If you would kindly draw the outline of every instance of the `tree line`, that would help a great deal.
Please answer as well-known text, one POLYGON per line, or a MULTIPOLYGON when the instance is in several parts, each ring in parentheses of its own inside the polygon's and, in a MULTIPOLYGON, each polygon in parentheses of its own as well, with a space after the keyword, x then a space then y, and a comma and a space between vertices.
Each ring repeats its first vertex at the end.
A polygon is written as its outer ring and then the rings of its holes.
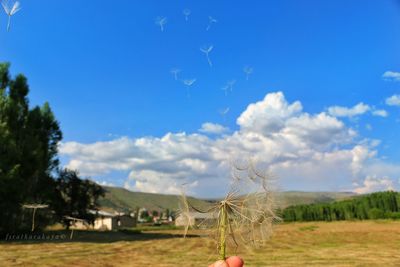
POLYGON ((333 202, 331 203, 323 203, 291 206, 286 208, 282 211, 282 217, 284 221, 289 222, 300 221, 298 222, 309 221, 329 221, 352 220, 383 219, 400 219, 400 193, 392 191, 388 191, 386 192, 379 192, 365 195, 357 196, 351 199, 333 202))
POLYGON ((62 130, 51 109, 49 103, 45 103, 41 106, 30 107, 28 98, 29 88, 26 77, 20 74, 13 78, 9 75, 9 63, 0 63, 0 215, 0 234, 8 233, 30 229, 32 210, 24 209, 24 204, 41 203, 49 207, 45 210, 38 211, 36 220, 40 229, 54 222, 60 222, 68 226, 70 222, 64 218, 68 216, 76 217, 90 221, 94 221, 94 215, 88 213, 88 209, 96 209, 98 198, 104 194, 104 190, 98 185, 87 179, 81 179, 76 171, 61 168, 58 156, 58 146, 62 138, 62 130))

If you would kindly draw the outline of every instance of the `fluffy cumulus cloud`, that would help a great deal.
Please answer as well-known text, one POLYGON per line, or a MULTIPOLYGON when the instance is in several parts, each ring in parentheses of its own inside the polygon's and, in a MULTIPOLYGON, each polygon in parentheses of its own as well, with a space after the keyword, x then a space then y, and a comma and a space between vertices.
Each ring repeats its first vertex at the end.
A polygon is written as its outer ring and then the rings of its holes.
POLYGON ((284 96, 282 92, 267 94, 263 100, 253 104, 250 104, 244 112, 240 116, 237 120, 237 124, 241 127, 242 130, 247 131, 264 133, 275 132, 279 131, 283 128, 286 121, 290 118, 298 114, 302 111, 302 107, 301 102, 297 101, 291 104, 287 103, 284 96))
POLYGON ((383 79, 389 81, 400 81, 400 72, 390 71, 386 71, 382 76, 383 79))
POLYGON ((361 186, 354 188, 354 192, 361 194, 369 193, 372 192, 377 191, 394 190, 394 182, 391 178, 385 177, 379 178, 375 176, 367 176, 363 182, 361 186))
POLYGON ((392 106, 400 106, 400 95, 392 95, 392 96, 387 98, 385 102, 386 102, 387 105, 392 106))
POLYGON ((214 134, 222 134, 230 130, 226 127, 222 126, 223 125, 208 122, 203 124, 202 123, 202 127, 199 130, 199 132, 203 133, 214 134))
POLYGON ((233 159, 251 157, 255 159, 277 176, 281 189, 320 190, 332 190, 359 189, 364 177, 378 175, 382 177, 395 174, 396 168, 390 165, 394 172, 386 174, 387 166, 380 168, 384 163, 377 161, 376 142, 364 139, 335 116, 325 112, 310 114, 304 111, 300 101, 289 103, 282 92, 268 93, 263 100, 249 105, 237 119, 238 128, 228 134, 226 128, 217 124, 205 123, 197 133, 168 133, 161 137, 128 138, 124 137, 110 141, 85 144, 74 142, 63 143, 60 148, 61 153, 69 159, 65 167, 77 169, 84 175, 90 175, 100 180, 116 170, 128 173, 124 186, 133 190, 163 193, 178 193, 182 184, 186 184, 192 194, 200 196, 219 196, 229 187, 228 180, 230 175, 229 162, 233 159))

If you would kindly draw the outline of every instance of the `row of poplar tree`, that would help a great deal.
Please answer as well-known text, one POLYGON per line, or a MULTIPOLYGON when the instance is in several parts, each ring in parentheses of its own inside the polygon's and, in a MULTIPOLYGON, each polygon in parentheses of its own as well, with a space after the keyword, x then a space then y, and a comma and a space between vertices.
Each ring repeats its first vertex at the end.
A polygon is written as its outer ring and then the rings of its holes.
POLYGON ((391 191, 381 192, 357 196, 347 200, 338 201, 331 203, 323 203, 291 206, 284 209, 282 213, 283 220, 288 222, 299 221, 328 221, 351 220, 383 219, 400 219, 400 193, 391 191))
POLYGON ((39 229, 56 222, 61 222, 68 226, 69 221, 65 220, 65 215, 93 221, 93 215, 88 213, 88 209, 95 209, 97 205, 97 199, 104 194, 104 189, 89 180, 81 179, 75 171, 59 168, 58 145, 62 138, 62 133, 59 125, 48 103, 41 106, 30 107, 28 98, 29 88, 26 77, 20 74, 13 78, 9 75, 9 63, 0 63, 0 216, 0 234, 22 231, 30 228, 32 210, 24 209, 23 205, 36 203, 49 205, 47 209, 36 213, 39 229))

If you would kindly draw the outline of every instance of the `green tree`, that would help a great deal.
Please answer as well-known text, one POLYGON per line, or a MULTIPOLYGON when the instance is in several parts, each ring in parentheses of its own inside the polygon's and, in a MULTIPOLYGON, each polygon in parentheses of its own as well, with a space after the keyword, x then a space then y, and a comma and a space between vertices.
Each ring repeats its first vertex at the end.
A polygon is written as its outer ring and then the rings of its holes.
POLYGON ((53 207, 58 218, 61 221, 69 228, 69 220, 64 220, 64 216, 68 216, 86 220, 90 223, 94 223, 95 214, 89 212, 89 210, 97 211, 98 203, 98 199, 106 194, 103 188, 95 183, 87 179, 80 179, 77 172, 68 169, 60 170, 58 179, 56 181, 56 187, 57 199, 55 202, 53 207))
POLYGON ((339 220, 356 220, 388 218, 399 219, 400 193, 389 191, 387 192, 379 192, 366 195, 357 196, 351 199, 329 203, 325 203, 304 205, 298 205, 285 208, 282 213, 285 221, 319 221, 326 220, 324 221, 339 220))
POLYGON ((385 218, 385 214, 383 210, 376 208, 372 208, 374 209, 369 210, 368 214, 370 219, 381 219, 385 218))
POLYGON ((54 174, 59 164, 57 156, 57 146, 62 137, 61 131, 48 103, 46 103, 41 107, 30 108, 28 98, 29 88, 26 77, 21 74, 12 79, 9 73, 9 64, 3 62, 0 66, 0 188, 0 208, 2 216, 0 216, 0 232, 14 231, 23 225, 21 205, 25 203, 52 203, 54 195, 54 174))

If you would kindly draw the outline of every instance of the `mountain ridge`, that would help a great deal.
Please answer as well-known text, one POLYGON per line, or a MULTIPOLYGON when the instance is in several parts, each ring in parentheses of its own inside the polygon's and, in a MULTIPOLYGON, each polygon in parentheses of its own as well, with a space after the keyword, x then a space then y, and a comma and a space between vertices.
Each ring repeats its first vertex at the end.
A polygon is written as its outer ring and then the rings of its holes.
MULTIPOLYGON (((133 211, 137 208, 145 208, 152 211, 153 210, 162 211, 168 209, 171 211, 175 211, 179 209, 180 197, 182 197, 178 195, 160 194, 156 193, 136 192, 120 187, 103 186, 106 192, 104 197, 99 199, 100 208, 105 210, 122 211, 133 211)), ((352 192, 316 192, 294 191, 286 191, 282 192, 277 192, 276 195, 277 203, 279 208, 284 208, 292 205, 331 202, 348 198, 351 198, 358 195, 352 192)), ((187 198, 190 203, 199 208, 208 206, 211 203, 216 201, 218 199, 197 198, 189 196, 187 198)))

